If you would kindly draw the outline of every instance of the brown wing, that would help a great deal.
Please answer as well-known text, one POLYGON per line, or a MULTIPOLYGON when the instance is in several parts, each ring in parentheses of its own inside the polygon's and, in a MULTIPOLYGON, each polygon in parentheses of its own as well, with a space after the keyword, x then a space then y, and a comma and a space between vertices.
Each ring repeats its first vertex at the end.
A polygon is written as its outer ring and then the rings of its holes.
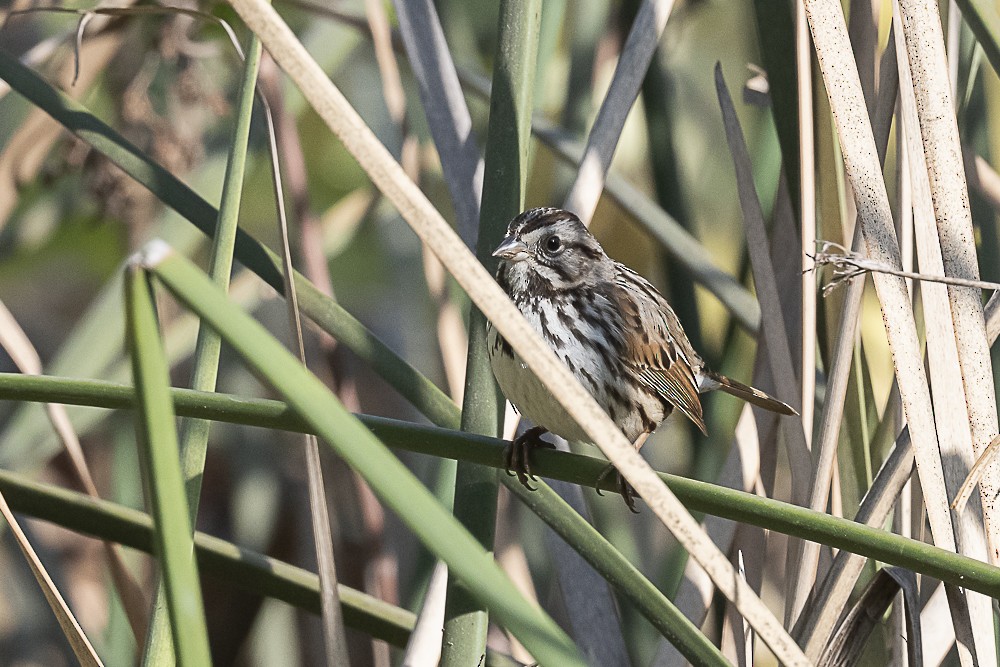
POLYGON ((616 280, 617 300, 625 327, 628 363, 636 370, 638 379, 678 409, 705 433, 706 431, 695 372, 702 362, 691 346, 674 311, 649 282, 619 263, 616 280))

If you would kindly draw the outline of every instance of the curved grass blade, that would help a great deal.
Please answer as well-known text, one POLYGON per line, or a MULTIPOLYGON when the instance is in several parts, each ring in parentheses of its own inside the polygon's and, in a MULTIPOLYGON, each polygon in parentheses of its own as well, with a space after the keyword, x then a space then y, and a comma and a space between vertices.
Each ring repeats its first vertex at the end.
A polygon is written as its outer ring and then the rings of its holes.
POLYGON ((968 501, 971 496, 976 484, 979 482, 986 466, 993 461, 1000 449, 1000 435, 994 437, 990 444, 982 454, 976 461, 952 502, 951 506, 959 515, 963 512, 968 501))
POLYGON ((897 568, 883 568, 873 579, 845 617, 837 633, 818 662, 818 667, 844 667, 857 664, 869 636, 899 592, 903 592, 908 633, 907 644, 910 650, 910 665, 920 665, 923 661, 919 658, 921 641, 920 624, 920 605, 916 579, 913 573, 897 568))
MULTIPOLYGON (((729 146, 733 158, 749 253, 762 312, 762 325, 772 376, 793 406, 800 404, 799 380, 796 376, 788 335, 783 324, 785 320, 782 310, 777 281, 771 258, 763 213, 753 180, 751 163, 745 139, 723 76, 721 63, 717 63, 715 69, 715 83, 729 146)), ((780 423, 788 456, 791 473, 793 503, 804 505, 808 500, 812 474, 812 461, 804 431, 812 426, 803 424, 801 417, 781 418, 780 423)), ((802 543, 791 542, 789 546, 790 559, 789 586, 786 592, 785 622, 790 628, 805 602, 805 594, 815 577, 815 573, 799 571, 800 561, 797 557, 803 547, 802 543)))
MULTIPOLYGON (((335 667, 350 665, 345 634, 336 594, 338 583, 326 488, 322 473, 319 446, 315 436, 306 435, 304 439, 310 516, 313 540, 320 578, 323 613, 321 615, 323 639, 327 662, 335 667)), ((280 241, 282 276, 288 322, 298 361, 305 368, 306 362, 298 294, 295 284, 295 271, 292 263, 288 226, 274 118, 267 98, 261 93, 260 98, 266 122, 271 162, 271 181, 276 207, 278 229, 280 241)), ((252 46, 260 52, 260 40, 253 34, 252 46)))

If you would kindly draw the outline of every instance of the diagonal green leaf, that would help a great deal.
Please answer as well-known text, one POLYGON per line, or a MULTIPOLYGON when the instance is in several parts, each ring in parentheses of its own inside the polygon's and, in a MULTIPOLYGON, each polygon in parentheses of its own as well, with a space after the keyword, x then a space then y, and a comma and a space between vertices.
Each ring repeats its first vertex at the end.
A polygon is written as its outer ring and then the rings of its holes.
POLYGON ((180 301, 193 310, 231 345, 258 374, 267 380, 342 458, 363 476, 377 496, 394 511, 429 549, 448 564, 450 570, 543 664, 582 664, 580 656, 568 638, 550 618, 525 600, 482 547, 389 450, 354 418, 317 378, 296 362, 294 357, 258 323, 234 305, 189 261, 173 253, 163 244, 151 244, 142 258, 145 265, 180 301))

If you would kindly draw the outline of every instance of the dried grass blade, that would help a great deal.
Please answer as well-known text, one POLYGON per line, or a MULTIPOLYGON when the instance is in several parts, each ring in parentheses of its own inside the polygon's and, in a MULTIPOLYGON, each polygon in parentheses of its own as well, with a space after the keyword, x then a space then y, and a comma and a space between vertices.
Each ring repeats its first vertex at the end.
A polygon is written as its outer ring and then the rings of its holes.
MULTIPOLYGON (((947 275, 973 280, 980 279, 971 214, 955 111, 951 97, 944 41, 937 2, 930 0, 899 0, 898 7, 911 67, 919 126, 926 162, 945 271, 947 275)), ((965 288, 949 288, 947 293, 953 320, 974 452, 979 456, 999 430, 995 389, 988 345, 986 340, 984 312, 979 290, 965 288)), ((990 465, 981 483, 982 504, 991 561, 996 564, 1000 559, 1000 465, 990 465)))
POLYGON ((9 524, 13 535, 59 624, 79 663, 85 667, 95 667, 104 665, 60 593, 51 579, 13 514, 4 496, 0 493, 0 513, 9 524))
MULTIPOLYGON (((896 268, 901 264, 887 193, 879 162, 856 66, 853 60, 842 7, 836 0, 804 0, 818 59, 825 83, 841 144, 847 176, 855 196, 869 255, 896 268)), ((900 278, 876 273, 874 282, 881 305, 903 406, 913 439, 921 486, 928 501, 928 514, 935 544, 949 550, 955 550, 955 542, 935 430, 929 392, 913 315, 905 282, 900 278)), ((969 627, 968 608, 963 598, 956 594, 950 596, 957 627, 969 627)))
MULTIPOLYGON (((722 639, 721 643, 723 652, 735 667, 749 667, 753 664, 754 654, 754 636, 752 630, 746 622, 730 604, 726 604, 722 639)), ((745 563, 742 549, 737 548, 735 557, 738 574, 743 580, 747 580, 745 563)))
MULTIPOLYGON (((308 434, 304 438, 310 517, 319 575, 324 648, 327 662, 334 667, 345 667, 350 664, 342 614, 337 594, 338 582, 326 489, 323 477, 318 440, 314 435, 308 434)), ((271 173, 279 228, 282 274, 289 327, 298 362, 306 366, 301 316, 289 241, 288 222, 281 179, 281 170, 276 135, 272 113, 265 97, 260 95, 266 122, 272 168, 271 173)), ((259 49, 259 42, 255 38, 253 44, 259 49)))
MULTIPOLYGON (((795 62, 798 99, 797 103, 799 138, 799 194, 800 238, 802 253, 800 259, 802 271, 801 280, 802 315, 801 320, 801 411, 807 445, 812 449, 816 379, 817 287, 815 276, 811 274, 812 263, 806 253, 813 248, 817 233, 816 147, 814 134, 813 85, 811 46, 805 13, 801 3, 797 1, 794 5, 795 23, 795 62)), ((793 165, 786 165, 786 172, 793 165)))
MULTIPOLYGON (((103 545, 108 561, 110 572, 136 641, 140 642, 145 635, 147 622, 147 600, 138 583, 125 563, 124 557, 119 546, 105 540, 103 545)), ((82 488, 93 498, 100 497, 85 457, 78 437, 68 416, 65 406, 57 404, 45 404, 46 413, 70 460, 72 470, 82 488)), ((32 343, 10 311, 0 301, 0 345, 8 354, 22 373, 38 376, 42 374, 42 363, 32 343)))
POLYGON ((441 645, 442 639, 448 578, 447 565, 442 561, 438 561, 434 568, 413 630, 407 643, 405 653, 400 664, 404 667, 435 667, 439 664, 442 649, 441 645))
MULTIPOLYGON (((839 439, 857 334, 864 284, 863 280, 850 280, 837 328, 835 344, 828 372, 825 398, 819 422, 819 430, 814 451, 815 468, 810 507, 822 512, 827 506, 836 450, 839 439)), ((880 164, 884 162, 898 89, 896 69, 895 45, 891 40, 881 61, 881 78, 873 124, 880 164)), ((860 254, 864 249, 860 223, 856 221, 852 248, 860 254)), ((803 557, 815 561, 814 549, 807 544, 803 557)), ((812 569, 815 564, 806 564, 804 569, 812 569)))
POLYGON ((922 597, 926 597, 920 616, 921 625, 924 630, 922 634, 921 651, 925 657, 926 663, 930 665, 943 665, 947 657, 951 653, 956 641, 954 629, 949 617, 950 612, 944 586, 938 585, 933 587, 929 596, 925 593, 922 597))
MULTIPOLYGON (((717 63, 715 71, 716 88, 723 116, 729 146, 733 157, 749 252, 754 273, 755 284, 762 309, 762 326, 772 373, 777 386, 783 388, 779 395, 797 404, 800 397, 799 391, 792 399, 792 391, 800 385, 796 376, 780 303, 780 298, 771 260, 763 214, 753 181, 751 162, 745 140, 723 77, 721 65, 717 63)), ((812 461, 805 437, 801 418, 792 417, 780 419, 791 470, 793 503, 804 505, 808 501, 812 472, 812 461)), ((798 576, 789 577, 792 584, 787 590, 790 596, 786 604, 786 625, 790 626, 804 605, 806 593, 812 589, 815 572, 798 572, 798 576)), ((793 573, 800 562, 796 559, 793 563, 793 573)))
POLYGON ((898 594, 902 590, 906 612, 907 626, 910 633, 910 666, 922 664, 912 660, 919 657, 919 644, 920 630, 919 613, 920 605, 915 576, 912 572, 898 568, 884 568, 877 574, 847 614, 816 667, 845 667, 856 664, 865 646, 866 640, 898 594))
POLYGON ((727 559, 701 531, 699 526, 587 392, 538 336, 450 227, 406 175, 273 9, 261 0, 232 0, 232 6, 261 40, 321 116, 419 236, 432 248, 444 264, 517 352, 647 502, 652 510, 711 575, 723 593, 734 602, 779 659, 789 664, 809 664, 802 653, 760 599, 736 574, 727 559))
POLYGON ((374 48, 377 65, 382 78, 382 94, 391 119, 402 130, 405 123, 406 99, 398 66, 393 50, 391 30, 386 12, 382 3, 377 0, 365 0, 365 12, 368 22, 374 48))
MULTIPOLYGON (((837 327, 836 341, 828 374, 824 404, 820 417, 819 431, 814 450, 815 465, 810 507, 818 511, 824 511, 827 505, 850 378, 850 374, 860 318, 861 302, 864 290, 864 280, 851 280, 837 327)), ((881 77, 873 124, 880 164, 884 162, 898 86, 895 63, 897 51, 891 40, 881 62, 881 77)), ((820 548, 814 543, 806 543, 803 550, 800 571, 816 571, 820 548)), ((852 247, 860 252, 863 245, 860 221, 856 221, 852 247)), ((829 627, 832 632, 832 619, 829 627)), ((823 605, 821 596, 819 605, 823 605)))
POLYGON ((882 570, 896 580, 903 596, 903 612, 906 634, 904 639, 909 667, 923 667, 923 636, 921 618, 921 603, 916 576, 912 571, 896 567, 889 567, 882 570))
POLYGON ((986 320, 987 339, 991 347, 1000 335, 1000 292, 993 295, 986 304, 984 309, 986 320))
POLYGON ((1000 435, 997 435, 991 442, 976 461, 952 502, 951 507, 960 516, 963 512, 976 484, 978 484, 986 470, 987 466, 992 463, 1000 449, 1000 435))
MULTIPOLYGON (((969 425, 970 405, 961 362, 961 350, 958 342, 960 323, 952 317, 953 310, 949 308, 949 288, 930 282, 920 285, 927 341, 927 354, 941 459, 949 498, 956 493, 975 461, 973 435, 969 425)), ((920 140, 919 98, 910 60, 912 56, 903 43, 904 29, 898 14, 894 17, 895 33, 899 55, 901 121, 907 149, 913 213, 914 238, 921 272, 945 273, 942 254, 946 250, 939 240, 939 227, 935 227, 934 187, 931 182, 930 161, 920 140)), ((983 664, 994 664, 996 659, 991 601, 981 594, 967 592, 966 598, 970 611, 971 630, 976 642, 976 655, 983 664)), ((957 548, 960 552, 988 563, 987 544, 983 531, 982 505, 976 501, 967 513, 955 516, 957 548)), ((925 498, 925 503, 940 503, 940 498, 925 498)), ((964 630, 956 629, 957 636, 962 636, 964 630)), ((983 335, 985 346, 985 328, 981 327, 983 335)))

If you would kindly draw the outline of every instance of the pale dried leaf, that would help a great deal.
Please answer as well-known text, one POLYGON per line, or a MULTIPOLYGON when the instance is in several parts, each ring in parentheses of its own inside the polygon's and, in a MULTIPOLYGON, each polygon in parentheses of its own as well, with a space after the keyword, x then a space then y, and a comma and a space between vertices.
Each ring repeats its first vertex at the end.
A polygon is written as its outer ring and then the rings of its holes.
POLYGON ((447 565, 442 561, 438 561, 432 573, 415 625, 408 642, 401 663, 402 667, 436 667, 439 663, 442 650, 441 644, 443 632, 448 575, 447 565))
POLYGON ((992 440, 990 444, 982 453, 976 461, 959 490, 951 506, 958 514, 962 514, 971 495, 975 487, 979 482, 987 467, 992 462, 1000 448, 1000 434, 992 440))
POLYGON ((869 584, 861 596, 848 612, 822 657, 817 663, 818 667, 845 667, 856 664, 865 646, 867 639, 899 592, 903 592, 909 638, 909 657, 911 667, 922 664, 920 649, 920 622, 919 613, 920 605, 915 576, 912 572, 898 568, 883 568, 869 584))
MULTIPOLYGON (((953 319, 954 304, 953 291, 939 284, 922 282, 921 290, 927 341, 927 355, 941 460, 948 497, 956 493, 974 462, 974 433, 970 429, 971 404, 968 399, 967 382, 962 364, 961 322, 953 319)), ((935 188, 929 153, 925 158, 926 142, 921 143, 919 133, 923 124, 915 68, 910 68, 913 51, 903 44, 904 23, 897 14, 894 19, 900 77, 900 100, 904 138, 907 148, 913 210, 914 235, 920 271, 934 274, 945 274, 944 254, 948 251, 939 238, 940 220, 935 225, 935 188)), ((981 594, 969 592, 964 596, 970 612, 968 627, 964 627, 964 620, 955 619, 956 632, 963 645, 971 638, 975 643, 973 654, 986 664, 996 663, 996 655, 991 604, 989 598, 981 594)), ((954 516, 958 552, 988 562, 986 537, 983 532, 982 506, 977 501, 968 513, 954 516)), ((935 505, 949 501, 935 496, 925 496, 925 505, 935 505)))
POLYGON ((13 535, 41 589, 78 661, 86 667, 95 667, 103 664, 60 593, 52 581, 10 509, 4 497, 0 493, 0 513, 9 524, 13 535))

